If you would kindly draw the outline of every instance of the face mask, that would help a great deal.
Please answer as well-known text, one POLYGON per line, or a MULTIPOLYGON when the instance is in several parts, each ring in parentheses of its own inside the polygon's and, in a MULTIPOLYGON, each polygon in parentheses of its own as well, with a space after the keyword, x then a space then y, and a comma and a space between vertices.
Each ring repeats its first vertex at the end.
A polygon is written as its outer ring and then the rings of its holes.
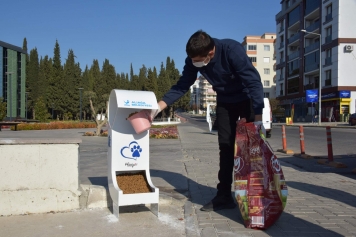
POLYGON ((200 62, 193 62, 193 64, 194 66, 199 68, 205 66, 210 62, 210 58, 208 56, 206 59, 200 62), (209 58, 208 62, 205 63, 205 62, 207 58, 209 58))

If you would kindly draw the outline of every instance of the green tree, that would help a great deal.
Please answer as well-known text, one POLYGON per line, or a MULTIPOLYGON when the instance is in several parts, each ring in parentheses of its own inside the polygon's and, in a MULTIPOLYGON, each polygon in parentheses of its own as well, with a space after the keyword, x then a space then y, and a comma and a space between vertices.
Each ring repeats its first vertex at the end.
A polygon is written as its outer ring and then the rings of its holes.
POLYGON ((34 102, 38 99, 39 95, 40 88, 42 85, 38 82, 39 76, 39 60, 38 55, 37 48, 35 48, 30 51, 29 60, 27 65, 27 69, 26 76, 27 74, 26 87, 26 91, 29 92, 28 95, 27 99, 28 111, 30 111, 32 115, 32 119, 33 117, 35 120, 36 114, 35 116, 34 102))
POLYGON ((43 98, 41 97, 39 97, 35 102, 34 108, 36 112, 36 119, 40 120, 41 122, 45 122, 50 118, 50 114, 48 112, 47 107, 43 98))
POLYGON ((63 96, 64 98, 65 94, 63 83, 63 67, 61 64, 60 47, 58 41, 56 40, 54 51, 52 74, 48 81, 48 88, 47 92, 48 104, 50 105, 54 104, 54 110, 57 115, 57 117, 61 118, 63 117, 64 109, 63 96))

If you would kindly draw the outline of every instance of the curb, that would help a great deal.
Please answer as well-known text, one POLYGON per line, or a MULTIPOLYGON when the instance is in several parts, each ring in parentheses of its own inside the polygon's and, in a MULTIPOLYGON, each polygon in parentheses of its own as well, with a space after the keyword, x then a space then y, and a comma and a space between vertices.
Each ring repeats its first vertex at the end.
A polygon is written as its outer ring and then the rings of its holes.
POLYGON ((316 162, 323 165, 325 165, 336 168, 346 168, 348 167, 344 164, 340 162, 333 162, 335 161, 330 162, 326 159, 321 159, 316 162))
POLYGON ((286 154, 290 154, 291 155, 295 153, 291 150, 290 150, 286 149, 288 150, 279 149, 276 151, 282 153, 286 154))
POLYGON ((305 159, 313 159, 314 157, 310 155, 306 154, 303 154, 297 153, 293 155, 293 156, 305 159))

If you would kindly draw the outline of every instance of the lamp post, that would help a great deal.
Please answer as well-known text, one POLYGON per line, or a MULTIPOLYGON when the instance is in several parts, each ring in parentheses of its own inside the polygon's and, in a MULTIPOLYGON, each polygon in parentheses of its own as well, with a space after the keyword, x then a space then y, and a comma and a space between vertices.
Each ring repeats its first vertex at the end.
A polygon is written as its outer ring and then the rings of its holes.
POLYGON ((25 107, 26 105, 25 114, 25 118, 27 121, 28 115, 27 116, 28 109, 28 93, 30 92, 25 92, 25 107))
MULTIPOLYGON (((7 84, 9 87, 9 94, 10 103, 9 103, 10 107, 10 121, 12 121, 12 93, 11 82, 10 78, 11 80, 11 74, 12 76, 13 72, 6 72, 6 73, 8 76, 7 80, 7 84)), ((8 102, 9 102, 9 101, 6 101, 8 102)))
POLYGON ((322 65, 322 51, 321 53, 322 38, 321 34, 317 33, 309 32, 304 29, 300 30, 300 31, 305 33, 317 35, 319 36, 319 88, 318 92, 319 92, 318 100, 319 104, 318 121, 318 124, 320 127, 321 123, 321 87, 322 65))
POLYGON ((80 91, 80 120, 82 123, 82 92, 83 88, 78 88, 80 91))

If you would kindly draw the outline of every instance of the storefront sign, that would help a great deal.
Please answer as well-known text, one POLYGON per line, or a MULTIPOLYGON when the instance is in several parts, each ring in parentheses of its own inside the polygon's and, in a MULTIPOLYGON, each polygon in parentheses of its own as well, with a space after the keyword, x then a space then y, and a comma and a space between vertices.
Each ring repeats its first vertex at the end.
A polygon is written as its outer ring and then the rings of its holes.
POLYGON ((341 98, 350 98, 351 94, 350 95, 350 91, 346 90, 342 90, 342 91, 333 92, 326 94, 322 95, 322 99, 341 98))
POLYGON ((309 103, 314 103, 318 102, 318 89, 314 89, 312 90, 306 90, 306 101, 309 103))

